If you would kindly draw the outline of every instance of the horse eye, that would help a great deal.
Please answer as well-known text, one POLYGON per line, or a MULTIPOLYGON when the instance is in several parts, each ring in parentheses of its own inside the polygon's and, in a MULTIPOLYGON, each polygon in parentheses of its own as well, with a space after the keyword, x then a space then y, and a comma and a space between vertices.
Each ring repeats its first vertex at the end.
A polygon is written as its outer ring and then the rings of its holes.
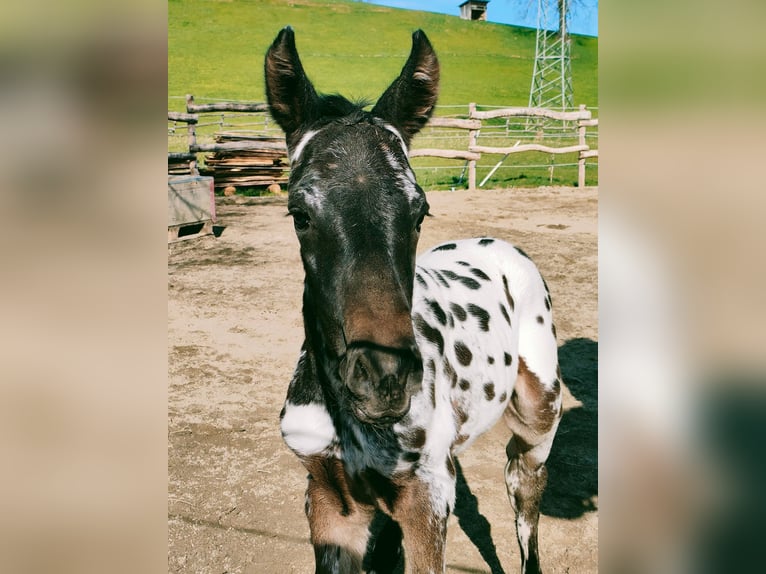
POLYGON ((424 212, 417 220, 415 228, 418 233, 421 231, 421 227, 423 222, 426 215, 424 212))
POLYGON ((295 211, 290 213, 293 218, 294 226, 297 231, 303 231, 309 227, 310 221, 309 215, 304 212, 300 211, 295 211))

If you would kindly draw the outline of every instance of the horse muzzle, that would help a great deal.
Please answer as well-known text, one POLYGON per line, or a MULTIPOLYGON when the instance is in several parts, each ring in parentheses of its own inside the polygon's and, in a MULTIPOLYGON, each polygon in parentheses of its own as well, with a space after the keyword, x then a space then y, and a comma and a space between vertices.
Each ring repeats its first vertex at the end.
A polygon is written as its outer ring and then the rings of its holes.
POLYGON ((357 418, 363 422, 374 424, 393 424, 405 416, 409 410, 412 395, 420 389, 422 382, 422 362, 416 348, 410 349, 394 349, 376 346, 372 344, 361 343, 350 345, 340 365, 340 374, 346 387, 350 391, 353 410, 357 418))

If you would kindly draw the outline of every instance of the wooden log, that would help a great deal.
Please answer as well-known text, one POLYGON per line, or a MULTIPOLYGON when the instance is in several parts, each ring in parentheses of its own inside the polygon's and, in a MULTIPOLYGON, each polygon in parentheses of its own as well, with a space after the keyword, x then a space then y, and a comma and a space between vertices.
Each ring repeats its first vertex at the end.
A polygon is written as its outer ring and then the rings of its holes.
POLYGON ((194 114, 185 113, 168 111, 168 120, 183 122, 187 123, 192 124, 198 123, 198 115, 194 114))
POLYGON ((185 152, 168 152, 168 160, 178 162, 187 162, 196 159, 196 155, 191 153, 185 152))
POLYGON ((578 123, 579 126, 588 127, 596 127, 600 124, 598 118, 593 118, 595 119, 584 120, 580 120, 578 123))
POLYGON ((525 116, 538 117, 543 117, 563 121, 586 120, 591 119, 592 115, 589 110, 584 110, 568 112, 560 112, 541 108, 519 107, 506 108, 488 111, 471 111, 469 115, 470 119, 478 119, 483 120, 496 118, 525 116))
POLYGON ((588 150, 580 152, 580 157, 582 159, 591 158, 595 158, 599 156, 599 154, 598 150, 588 150))
POLYGON ((590 148, 586 145, 576 145, 557 148, 538 144, 526 144, 513 147, 494 147, 473 145, 468 147, 470 152, 493 154, 502 154, 517 153, 531 151, 536 151, 553 154, 564 154, 585 151, 590 148))
MULTIPOLYGON (((468 166, 468 188, 470 192, 476 189, 476 163, 480 157, 479 158, 469 159, 468 166)), ((475 146, 478 138, 480 127, 477 129, 473 129, 469 131, 469 152, 472 145, 475 146)), ((472 102, 469 105, 469 117, 473 118, 476 113, 476 103, 472 102)))
POLYGON ((222 112, 268 112, 268 105, 265 103, 246 103, 224 102, 217 102, 219 103, 199 104, 187 103, 187 113, 193 113, 222 112))
POLYGON ((270 182, 288 180, 286 175, 275 176, 273 175, 242 175, 230 174, 225 177, 215 179, 215 185, 219 186, 225 183, 249 181, 254 181, 270 183, 270 182))
POLYGON ((240 159, 246 161, 266 160, 273 161, 286 157, 281 150, 228 150, 221 152, 216 152, 212 154, 208 154, 204 157, 211 159, 222 160, 240 159))
MULTIPOLYGON (((187 142, 190 154, 194 151, 193 148, 196 144, 196 123, 187 123, 187 142)), ((190 170, 192 174, 198 174, 198 167, 196 157, 190 161, 190 170)), ((187 112, 190 105, 192 105, 194 101, 193 95, 186 94, 186 98, 187 112)))
POLYGON ((216 132, 215 137, 216 141, 233 141, 246 140, 269 141, 278 141, 285 142, 285 138, 276 136, 267 136, 260 134, 241 132, 216 132))
MULTIPOLYGON (((578 161, 578 187, 582 189, 585 185, 585 160, 580 153, 578 161)), ((579 145, 586 145, 586 127, 583 120, 582 122, 578 122, 578 141, 579 145)), ((580 105, 580 109, 582 112, 585 108, 584 105, 580 105)))
POLYGON ((174 176, 191 175, 190 168, 189 170, 189 165, 185 163, 185 164, 168 165, 168 176, 174 176))
POLYGON ((427 124, 426 127, 436 127, 455 128, 471 130, 476 130, 481 129, 481 123, 479 120, 463 119, 450 118, 432 117, 427 124))
POLYGON ((284 169, 284 166, 275 164, 273 160, 266 159, 259 161, 248 161, 238 160, 238 158, 232 158, 226 160, 206 159, 206 165, 213 167, 227 169, 237 167, 260 168, 272 168, 284 169))
POLYGON ((236 142, 227 142, 211 144, 195 144, 189 148, 191 152, 216 152, 225 151, 248 150, 257 150, 262 149, 273 150, 277 150, 287 155, 287 149, 284 142, 271 142, 249 141, 240 141, 236 142))
POLYGON ((410 157, 436 157, 449 159, 478 160, 481 158, 480 154, 468 151, 458 150, 437 149, 427 148, 412 149, 409 154, 410 157))
POLYGON ((229 186, 239 187, 256 186, 267 186, 276 183, 286 183, 289 179, 286 177, 281 177, 277 178, 271 177, 264 177, 260 178, 256 177, 242 177, 240 178, 230 178, 224 181, 216 181, 215 186, 216 189, 220 189, 229 186))
POLYGON ((273 177, 278 177, 282 175, 285 170, 281 168, 234 168, 230 169, 212 168, 212 173, 216 179, 222 179, 234 175, 253 175, 273 177))

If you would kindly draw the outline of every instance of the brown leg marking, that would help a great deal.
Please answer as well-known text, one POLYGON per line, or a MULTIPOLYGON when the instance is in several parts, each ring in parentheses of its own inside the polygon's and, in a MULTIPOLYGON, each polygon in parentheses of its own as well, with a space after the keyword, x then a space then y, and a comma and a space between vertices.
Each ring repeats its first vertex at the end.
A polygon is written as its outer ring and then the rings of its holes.
POLYGON ((309 473, 308 486, 306 496, 306 510, 317 561, 317 572, 360 572, 369 537, 369 526, 374 513, 374 507, 358 503, 351 495, 347 477, 340 460, 332 457, 315 456, 302 460, 309 473))
POLYGON ((504 420, 514 434, 506 448, 508 460, 505 470, 505 477, 509 498, 516 515, 516 529, 522 560, 522 572, 526 574, 538 574, 540 570, 537 538, 540 502, 547 480, 547 470, 545 466, 561 415, 561 387, 558 379, 548 388, 542 384, 536 374, 529 370, 524 359, 520 357, 518 375, 513 394, 504 415, 504 420))
POLYGON ((445 552, 447 515, 441 517, 433 512, 427 484, 413 476, 399 483, 399 495, 394 507, 393 517, 401 527, 405 552, 405 573, 410 574, 441 574, 445 567, 445 552))
POLYGON ((521 434, 530 442, 535 443, 534 436, 544 437, 547 433, 557 425, 561 415, 561 403, 560 398, 561 390, 559 377, 548 388, 542 384, 536 374, 529 370, 523 357, 519 357, 518 375, 509 405, 504 414, 505 421, 509 428, 516 434, 521 434))

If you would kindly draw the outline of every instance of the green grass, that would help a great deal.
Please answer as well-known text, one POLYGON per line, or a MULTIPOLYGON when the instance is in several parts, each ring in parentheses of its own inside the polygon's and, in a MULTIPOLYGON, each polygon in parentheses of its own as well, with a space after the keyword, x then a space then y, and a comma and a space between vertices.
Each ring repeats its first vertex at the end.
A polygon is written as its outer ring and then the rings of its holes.
MULTIPOLYGON (((485 22, 468 22, 453 16, 397 9, 345 0, 168 0, 168 110, 183 111, 186 103, 179 96, 190 93, 198 97, 256 101, 264 101, 263 55, 279 30, 289 24, 295 29, 297 44, 305 69, 319 91, 375 100, 400 71, 409 52, 411 32, 421 27, 428 35, 441 61, 441 87, 437 114, 466 113, 469 101, 487 105, 522 106, 527 104, 533 66, 535 30, 485 22), (445 108, 462 104, 462 110, 445 108)), ((575 103, 597 108, 597 38, 574 36, 572 43, 572 66, 575 103)), ((456 168, 429 173, 418 165, 437 165, 438 160, 426 158, 414 162, 419 178, 427 188, 450 188, 462 169, 461 162, 445 162, 456 168)), ((487 185, 536 185, 549 183, 548 167, 528 175, 503 167, 487 185)), ((576 168, 554 168, 554 183, 568 184, 576 179, 576 168)), ((541 154, 522 159, 518 154, 510 157, 506 164, 548 164, 548 156, 541 154)), ((596 181, 597 169, 589 168, 589 185, 596 181)), ((496 158, 485 155, 480 164, 494 165, 496 158)), ((477 171, 479 182, 489 168, 477 171)), ((570 160, 558 156, 554 159, 559 163, 570 160)))

